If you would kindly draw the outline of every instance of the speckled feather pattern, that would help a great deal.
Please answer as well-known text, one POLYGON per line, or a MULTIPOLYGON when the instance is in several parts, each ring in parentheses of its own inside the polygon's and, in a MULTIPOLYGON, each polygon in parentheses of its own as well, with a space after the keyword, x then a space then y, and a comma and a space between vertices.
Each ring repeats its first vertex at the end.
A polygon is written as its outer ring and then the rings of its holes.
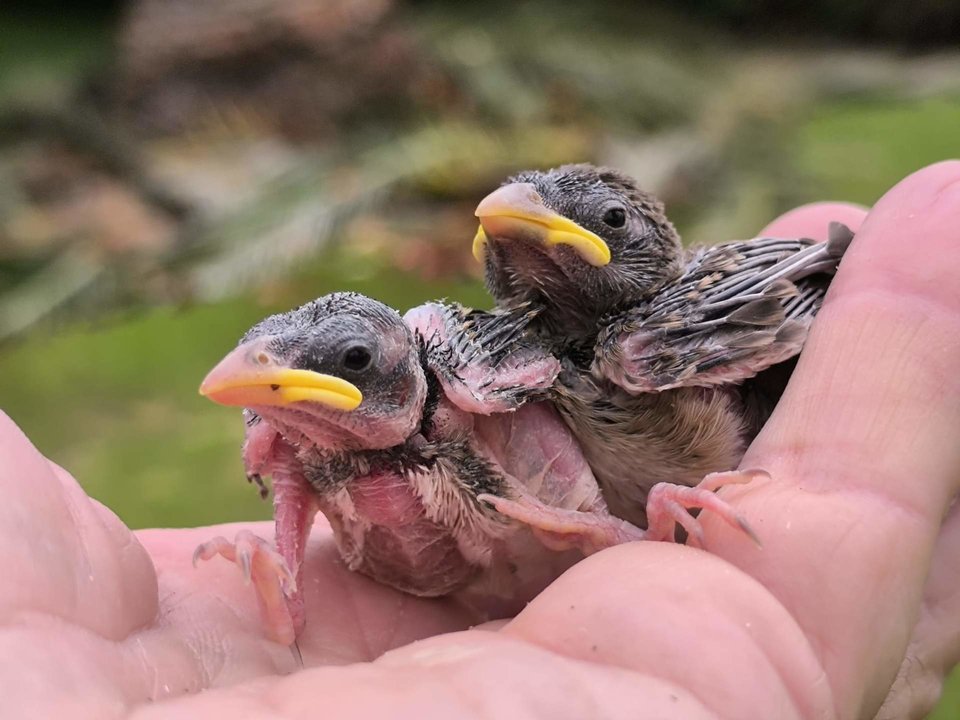
POLYGON ((851 236, 838 228, 830 242, 821 244, 805 239, 760 238, 745 242, 735 242, 692 251, 682 274, 652 297, 605 323, 597 339, 593 371, 632 392, 654 392, 684 385, 701 386, 741 381, 799 353, 828 286, 824 277, 833 274, 851 236))
POLYGON ((555 402, 581 445, 613 514, 642 525, 647 494, 657 481, 695 486, 707 473, 733 469, 776 402, 789 376, 789 362, 800 352, 808 330, 852 234, 843 226, 832 226, 830 242, 821 246, 804 239, 765 238, 685 251, 660 202, 626 175, 606 168, 578 165, 518 174, 507 181, 532 184, 546 208, 603 238, 612 258, 606 266, 591 266, 569 246, 544 246, 526 238, 488 235, 485 260, 486 284, 505 313, 522 302, 537 309, 529 328, 563 363, 555 388, 555 402), (620 227, 605 222, 605 211, 620 207, 626 220, 620 227))

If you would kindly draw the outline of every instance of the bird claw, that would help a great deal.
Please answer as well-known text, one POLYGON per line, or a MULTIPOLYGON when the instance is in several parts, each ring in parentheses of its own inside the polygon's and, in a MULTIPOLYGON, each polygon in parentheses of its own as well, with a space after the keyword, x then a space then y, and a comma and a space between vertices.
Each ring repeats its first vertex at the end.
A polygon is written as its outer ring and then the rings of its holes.
POLYGON ((260 473, 256 472, 247 472, 246 477, 248 483, 256 485, 259 495, 261 499, 265 499, 269 496, 269 491, 260 473))
POLYGON ((672 541, 676 525, 680 525, 687 532, 687 544, 705 549, 705 538, 699 518, 692 515, 690 510, 709 510, 719 515, 726 523, 745 534, 758 546, 763 546, 758 536, 743 516, 716 494, 716 490, 729 484, 744 484, 761 477, 770 478, 769 472, 759 469, 710 473, 695 488, 667 483, 659 483, 652 488, 647 501, 648 531, 652 539, 672 541))
POLYGON ((200 544, 193 553, 193 564, 195 568, 200 560, 208 560, 218 555, 240 566, 245 585, 253 585, 264 624, 271 639, 289 646, 294 640, 294 628, 287 600, 296 594, 296 580, 282 556, 265 540, 246 530, 240 530, 232 542, 221 536, 200 544))
POLYGON ((746 484, 758 478, 772 479, 770 473, 765 470, 757 468, 750 469, 710 473, 695 487, 704 489, 713 492, 724 486, 732 484, 746 484))
POLYGON ((245 585, 250 585, 252 574, 251 561, 249 552, 238 552, 238 557, 242 570, 245 585))
POLYGON ((246 530, 240 530, 232 543, 220 535, 198 546, 193 555, 193 566, 197 566, 199 560, 208 560, 218 555, 240 566, 245 584, 249 585, 256 580, 275 578, 284 594, 289 596, 296 592, 296 580, 283 557, 265 540, 246 530))

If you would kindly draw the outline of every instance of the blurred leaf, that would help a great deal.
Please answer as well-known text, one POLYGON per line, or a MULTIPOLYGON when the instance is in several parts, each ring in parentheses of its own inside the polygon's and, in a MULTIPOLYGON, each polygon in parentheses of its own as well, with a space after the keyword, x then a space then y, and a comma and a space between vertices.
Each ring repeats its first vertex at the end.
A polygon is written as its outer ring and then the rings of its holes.
POLYGON ((105 269, 91 260, 84 251, 66 251, 11 290, 0 297, 0 344, 55 312, 104 277, 105 269))
POLYGON ((16 102, 39 101, 47 104, 52 97, 67 98, 94 70, 104 67, 109 61, 112 48, 112 27, 104 18, 60 11, 55 18, 40 19, 26 15, 0 15, 0 105, 16 102))

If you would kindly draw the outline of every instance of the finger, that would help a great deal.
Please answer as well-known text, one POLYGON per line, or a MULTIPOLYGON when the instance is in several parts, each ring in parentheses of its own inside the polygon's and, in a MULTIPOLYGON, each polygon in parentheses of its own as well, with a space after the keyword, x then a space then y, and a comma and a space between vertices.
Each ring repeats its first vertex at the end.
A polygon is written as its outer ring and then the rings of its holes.
POLYGON ((0 624, 0 703, 10 716, 49 716, 55 708, 72 707, 76 716, 101 717, 115 714, 127 705, 206 687, 214 679, 245 677, 271 670, 274 666, 247 648, 266 645, 259 637, 242 634, 232 608, 211 601, 195 588, 164 586, 165 607, 159 604, 157 575, 150 557, 130 530, 109 510, 89 498, 68 473, 42 457, 10 419, 0 413, 0 490, 5 501, 0 504, 0 624), (195 632, 189 636, 170 609, 172 605, 189 606, 195 632), (199 617, 208 612, 207 622, 199 617))
POLYGON ((960 564, 956 561, 960 554, 960 506, 954 505, 942 527, 934 551, 931 570, 926 586, 920 615, 909 644, 905 659, 894 683, 877 716, 877 720, 908 720, 926 717, 939 700, 945 677, 960 660, 960 564))
POLYGON ((502 631, 567 657, 657 678, 698 698, 716 717, 788 719, 833 716, 834 703, 820 662, 800 626, 777 600, 754 579, 712 554, 669 543, 646 542, 619 546, 592 556, 575 566, 545 591, 502 631))
POLYGON ((804 467, 815 469, 826 461, 835 467, 844 457, 849 461, 831 469, 859 487, 880 488, 897 504, 940 517, 957 481, 943 472, 957 461, 953 430, 960 393, 958 319, 960 315, 960 229, 955 220, 960 207, 960 163, 941 163, 909 177, 884 196, 867 217, 832 286, 781 406, 748 458, 790 449, 790 460, 798 459, 797 445, 862 447, 882 450, 868 458, 852 458, 849 453, 803 453, 804 467), (940 482, 906 483, 907 478, 925 471, 933 472, 940 482))
POLYGON ((339 668, 314 669, 233 689, 216 690, 140 709, 131 720, 174 720, 199 717, 238 720, 263 717, 265 706, 277 717, 290 718, 340 717, 359 718, 460 718, 478 720, 501 717, 522 720, 554 718, 605 718, 668 717, 680 720, 707 720, 714 717, 693 694, 662 679, 576 661, 491 632, 466 632, 429 640, 392 652, 375 663, 339 668))
POLYGON ((723 490, 763 538, 763 550, 719 527, 716 518, 704 517, 712 550, 746 571, 742 574, 715 558, 651 543, 615 548, 579 564, 544 593, 504 630, 560 653, 658 675, 689 687, 720 716, 740 717, 851 716, 879 705, 899 666, 917 613, 933 540, 960 469, 953 434, 960 423, 957 378, 947 372, 960 366, 960 347, 955 318, 960 317, 960 253, 954 253, 960 165, 935 166, 906 180, 886 196, 868 216, 845 261, 786 397, 742 465, 770 470, 775 479, 723 490))
POLYGON ((827 239, 829 223, 835 221, 843 223, 856 233, 867 214, 867 209, 855 204, 835 202, 817 202, 798 207, 780 216, 765 227, 757 236, 784 237, 807 237, 822 241, 827 239))
MULTIPOLYGON (((190 529, 138 531, 138 535, 161 572, 162 611, 166 627, 193 643, 202 643, 203 651, 200 658, 211 671, 210 680, 215 686, 267 671, 290 672, 294 661, 287 648, 265 641, 255 592, 243 582, 242 572, 232 563, 212 561, 194 568, 191 561, 195 547, 217 535, 233 537, 243 528, 268 539, 274 535, 271 522, 190 529), (209 642, 210 637, 224 637, 222 644, 209 642), (247 666, 243 673, 237 673, 237 666, 247 666), (266 655, 254 665, 254 656, 266 655)), ((477 614, 459 604, 455 598, 421 598, 403 593, 347 568, 339 554, 328 524, 321 516, 311 531, 303 572, 306 625, 297 640, 306 666, 349 663, 371 660, 389 650, 428 636, 464 629, 477 622, 477 614)))
POLYGON ((837 275, 790 384, 775 413, 744 459, 744 466, 761 467, 787 482, 757 483, 751 488, 730 490, 727 498, 742 493, 742 511, 764 540, 765 553, 736 549, 727 556, 768 587, 799 621, 821 659, 844 714, 853 716, 861 705, 878 705, 899 664, 915 619, 937 529, 960 478, 960 453, 955 436, 960 418, 960 282, 960 163, 941 163, 910 176, 884 196, 866 218, 837 275))
MULTIPOLYGON (((939 699, 945 677, 960 658, 960 567, 954 558, 960 557, 960 510, 955 505, 941 530, 934 552, 930 575, 927 581, 920 618, 913 631, 906 654, 894 684, 877 716, 877 720, 901 720, 926 717, 939 699)), ((760 234, 774 236, 806 236, 822 241, 826 239, 829 221, 841 221, 856 233, 867 213, 866 208, 844 203, 813 203, 788 212, 770 223, 760 234)))
MULTIPOLYGON (((156 578, 148 555, 117 518, 89 500, 71 476, 45 460, 8 417, 0 413, 0 567, 4 581, 0 582, 0 703, 10 716, 46 716, 35 709, 72 706, 79 697, 94 697, 105 707, 118 708, 126 698, 145 694, 150 682, 146 673, 127 672, 128 667, 144 670, 143 663, 127 662, 119 650, 125 638, 154 620, 157 612, 156 578)), ((140 658, 138 652, 127 657, 140 658)))
POLYGON ((20 611, 44 612, 84 626, 104 637, 120 639, 153 619, 157 609, 156 579, 148 556, 121 522, 92 503, 72 477, 58 467, 49 463, 6 415, 0 412, 0 493, 4 500, 0 505, 0 564, 6 580, 0 584, 0 605, 8 614, 20 611))

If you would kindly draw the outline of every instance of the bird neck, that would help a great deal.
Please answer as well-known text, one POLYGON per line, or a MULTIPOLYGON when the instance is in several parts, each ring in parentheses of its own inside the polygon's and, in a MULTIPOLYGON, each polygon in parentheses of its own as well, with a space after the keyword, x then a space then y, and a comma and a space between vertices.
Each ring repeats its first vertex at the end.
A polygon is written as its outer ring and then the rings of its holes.
POLYGON ((428 366, 426 345, 420 338, 419 347, 420 364, 425 378, 425 392, 422 410, 420 414, 419 431, 420 435, 426 435, 440 402, 442 394, 442 387, 439 379, 435 372, 428 366))
POLYGON ((554 352, 565 354, 569 351, 584 349, 592 350, 600 332, 607 323, 607 319, 618 314, 632 304, 631 302, 611 303, 601 308, 583 298, 568 295, 554 300, 542 299, 529 303, 528 307, 534 307, 536 312, 529 324, 530 329, 541 338, 546 339, 554 352))

